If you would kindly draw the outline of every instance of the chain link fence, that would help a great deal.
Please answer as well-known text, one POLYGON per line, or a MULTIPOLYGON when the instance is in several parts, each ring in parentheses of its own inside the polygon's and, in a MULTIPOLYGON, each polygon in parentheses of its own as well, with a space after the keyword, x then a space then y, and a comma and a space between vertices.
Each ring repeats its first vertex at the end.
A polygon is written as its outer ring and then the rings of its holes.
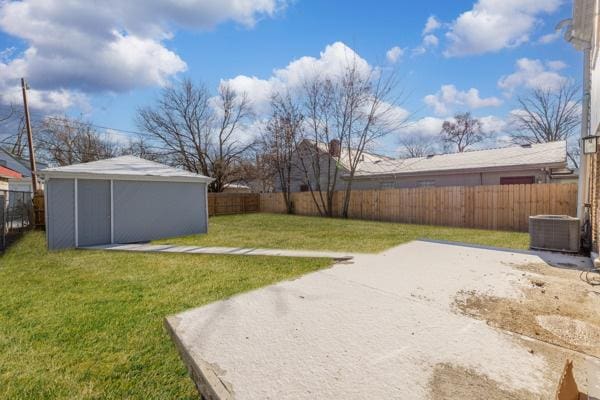
POLYGON ((0 252, 5 249, 24 232, 28 230, 33 229, 34 225, 33 218, 33 209, 32 196, 30 192, 10 191, 0 190, 0 252))

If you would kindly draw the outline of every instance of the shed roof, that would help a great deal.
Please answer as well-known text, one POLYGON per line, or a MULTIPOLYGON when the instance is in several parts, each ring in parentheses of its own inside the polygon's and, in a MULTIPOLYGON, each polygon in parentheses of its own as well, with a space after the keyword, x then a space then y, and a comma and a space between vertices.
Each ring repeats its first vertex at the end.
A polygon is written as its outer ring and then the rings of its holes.
POLYGON ((203 175, 197 174, 133 156, 122 156, 103 160, 60 167, 47 168, 40 171, 38 174, 47 179, 52 178, 111 179, 157 181, 190 182, 201 182, 210 183, 213 179, 203 175))
POLYGON ((385 160, 377 162, 363 162, 359 166, 355 176, 366 178, 371 176, 386 175, 405 175, 474 170, 478 171, 485 170, 502 170, 525 167, 538 167, 559 168, 566 167, 567 162, 566 141, 558 141, 541 144, 533 144, 529 146, 516 146, 483 150, 470 151, 459 153, 437 155, 399 160, 385 160))

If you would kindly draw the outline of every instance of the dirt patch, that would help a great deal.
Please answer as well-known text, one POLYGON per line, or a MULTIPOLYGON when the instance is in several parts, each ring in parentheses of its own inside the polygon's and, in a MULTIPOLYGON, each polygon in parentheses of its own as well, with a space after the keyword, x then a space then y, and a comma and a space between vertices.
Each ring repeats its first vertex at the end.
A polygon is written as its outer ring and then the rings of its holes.
POLYGON ((431 396, 432 400, 468 399, 507 400, 518 400, 542 399, 542 396, 524 390, 514 391, 504 387, 498 382, 478 373, 474 370, 446 363, 442 363, 435 366, 430 383, 431 396))
POLYGON ((462 313, 486 321, 492 326, 527 336, 573 350, 600 357, 600 297, 598 288, 591 286, 580 280, 580 271, 575 270, 554 268, 544 264, 528 264, 512 266, 523 271, 521 283, 523 295, 519 298, 504 298, 472 292, 460 292, 455 299, 455 307, 462 313))
POLYGON ((537 319, 538 324, 548 331, 570 343, 580 346, 592 346, 600 340, 600 327, 580 320, 577 320, 557 315, 551 315, 549 316, 538 316, 537 319))

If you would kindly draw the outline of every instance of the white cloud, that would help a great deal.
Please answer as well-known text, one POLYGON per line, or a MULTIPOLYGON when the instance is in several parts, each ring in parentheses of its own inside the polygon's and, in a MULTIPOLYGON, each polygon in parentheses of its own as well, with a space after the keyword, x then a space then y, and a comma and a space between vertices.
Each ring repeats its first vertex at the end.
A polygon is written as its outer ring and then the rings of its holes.
POLYGON ((449 46, 444 53, 447 57, 471 55, 497 51, 506 48, 515 47, 529 40, 530 35, 538 22, 541 14, 555 12, 564 0, 478 0, 472 9, 461 14, 452 24, 446 36, 449 41, 449 46))
POLYGON ((404 49, 401 48, 397 46, 395 46, 391 48, 386 52, 386 57, 390 63, 394 63, 398 62, 401 57, 402 57, 404 53, 404 49))
POLYGON ((424 28, 422 32, 423 36, 424 35, 428 34, 440 28, 442 26, 441 22, 435 17, 436 16, 430 15, 427 20, 424 28))
POLYGON ((271 96, 275 93, 289 91, 298 88, 307 80, 314 76, 320 76, 326 78, 334 79, 341 76, 349 63, 355 63, 357 69, 364 77, 376 70, 371 66, 353 50, 341 42, 335 42, 324 49, 318 58, 305 56, 291 62, 284 68, 274 70, 273 75, 267 79, 263 79, 241 75, 221 82, 224 84, 229 84, 235 91, 247 93, 257 113, 264 113, 268 111, 271 96))
POLYGON ((556 90, 562 85, 566 83, 568 79, 557 71, 567 66, 562 61, 552 61, 544 63, 537 59, 522 58, 516 61, 516 71, 509 75, 501 77, 498 82, 498 86, 505 91, 506 95, 510 95, 515 90, 522 87, 532 89, 556 90))
POLYGON ((417 120, 403 128, 401 134, 403 136, 410 136, 414 135, 425 136, 435 136, 439 134, 441 130, 444 119, 435 117, 428 116, 417 120))
POLYGON ((547 44, 551 43, 555 41, 561 37, 562 33, 561 31, 557 31, 555 32, 543 35, 538 39, 538 43, 543 44, 547 44))
POLYGON ((549 68, 556 71, 561 70, 567 67, 567 64, 564 62, 560 60, 552 60, 554 61, 549 61, 546 63, 548 67, 549 68))
POLYGON ((423 44, 427 47, 435 47, 439 44, 439 40, 436 35, 431 34, 427 34, 423 39, 423 44))
MULTIPOLYGON (((406 126, 400 133, 401 136, 416 136, 435 137, 440 134, 444 121, 455 121, 453 117, 444 118, 428 116, 417 120, 406 126)), ((476 117, 481 122, 483 131, 488 133, 501 134, 506 128, 508 124, 503 118, 492 115, 481 117, 476 117)))
POLYGON ((481 122, 483 131, 489 133, 493 133, 497 134, 503 132, 507 126, 507 122, 503 119, 496 116, 491 115, 479 118, 480 122, 481 122))
POLYGON ((478 90, 474 88, 464 91, 460 91, 453 85, 443 85, 437 93, 425 96, 424 102, 432 108, 437 115, 447 115, 459 108, 463 108, 474 109, 486 107, 495 107, 501 105, 502 101, 495 97, 481 98, 478 90))
POLYGON ((439 43, 439 39, 435 35, 429 34, 424 36, 421 44, 411 50, 411 56, 414 57, 419 56, 426 53, 430 48, 436 47, 439 43))
POLYGON ((428 49, 438 46, 439 42, 439 38, 435 35, 431 33, 437 30, 442 27, 442 23, 433 15, 428 18, 428 19, 422 32, 422 36, 423 38, 421 44, 411 50, 411 56, 414 57, 419 56, 426 53, 428 49))
POLYGON ((421 45, 411 50, 411 56, 414 57, 422 55, 422 54, 426 53, 427 49, 423 46, 421 45))
POLYGON ((40 99, 32 102, 32 107, 59 109, 71 106, 85 97, 84 93, 100 91, 125 91, 140 87, 166 84, 170 77, 186 69, 186 64, 176 53, 166 47, 166 41, 174 36, 171 30, 180 27, 192 29, 209 29, 222 22, 231 20, 247 27, 253 26, 260 17, 273 15, 285 4, 285 0, 161 0, 155 1, 131 0, 127 1, 115 0, 96 1, 26 0, 22 1, 0 1, 0 30, 24 41, 28 48, 21 54, 5 54, 0 60, 0 92, 5 93, 0 99, 4 102, 12 96, 5 94, 18 88, 18 78, 26 76, 34 89, 32 97, 40 99))

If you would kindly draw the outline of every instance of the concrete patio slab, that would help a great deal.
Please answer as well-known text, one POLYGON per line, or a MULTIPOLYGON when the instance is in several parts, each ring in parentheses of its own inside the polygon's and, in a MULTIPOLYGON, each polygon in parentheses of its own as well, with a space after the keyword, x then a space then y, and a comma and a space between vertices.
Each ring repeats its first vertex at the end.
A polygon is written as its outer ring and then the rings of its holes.
POLYGON ((568 269, 589 267, 588 259, 558 255, 503 251, 428 242, 411 242, 377 255, 359 255, 349 264, 337 264, 331 268, 220 301, 167 318, 166 325, 201 394, 208 399, 469 399, 530 399, 551 398, 566 358, 575 360, 577 382, 600 399, 600 383, 595 379, 600 376, 600 362, 596 357, 522 334, 491 326, 489 322, 462 313, 455 305, 464 293, 475 293, 520 301, 535 274, 516 267, 520 265, 549 264, 568 269))
POLYGON ((198 254, 233 255, 264 256, 299 257, 330 258, 337 260, 341 260, 350 259, 361 254, 326 251, 314 251, 294 250, 272 249, 250 248, 216 247, 184 246, 166 245, 140 244, 109 244, 103 245, 81 247, 82 249, 93 250, 127 251, 142 252, 154 252, 198 254))

